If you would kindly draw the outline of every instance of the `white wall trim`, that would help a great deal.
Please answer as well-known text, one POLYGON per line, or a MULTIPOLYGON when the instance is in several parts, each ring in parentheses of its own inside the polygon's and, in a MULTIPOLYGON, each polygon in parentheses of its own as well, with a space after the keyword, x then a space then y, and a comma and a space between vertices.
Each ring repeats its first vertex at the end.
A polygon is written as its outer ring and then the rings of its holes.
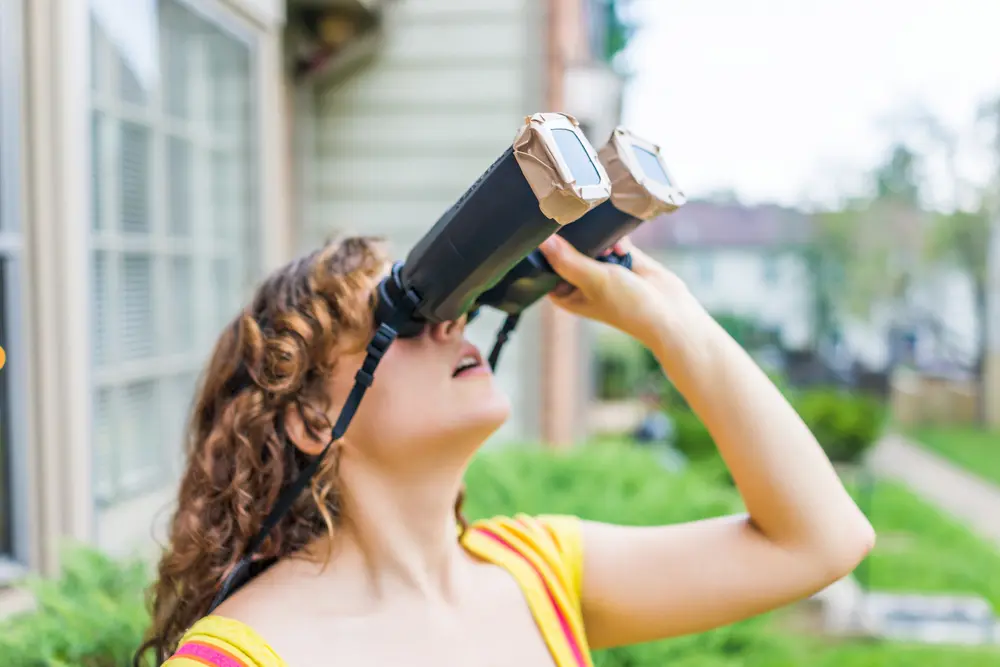
POLYGON ((42 397, 33 407, 34 426, 30 448, 38 452, 34 501, 39 505, 41 568, 50 573, 58 567, 58 544, 62 539, 89 540, 93 537, 94 505, 91 484, 90 412, 89 265, 88 229, 80 214, 90 210, 89 117, 89 8, 87 3, 70 0, 26 3, 27 41, 27 150, 28 154, 26 218, 33 220, 26 230, 26 259, 30 268, 30 301, 32 308, 29 338, 34 344, 32 358, 33 396, 42 397))

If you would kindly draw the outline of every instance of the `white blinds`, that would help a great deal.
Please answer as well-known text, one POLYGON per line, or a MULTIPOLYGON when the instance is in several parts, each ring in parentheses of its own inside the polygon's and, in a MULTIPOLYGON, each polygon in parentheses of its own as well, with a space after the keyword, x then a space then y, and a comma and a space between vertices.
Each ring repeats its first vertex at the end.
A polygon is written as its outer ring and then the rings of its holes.
POLYGON ((172 481, 172 466, 178 459, 180 438, 197 375, 223 325, 235 315, 259 269, 260 238, 255 178, 257 163, 252 95, 255 88, 252 48, 174 0, 159 2, 160 75, 156 86, 146 90, 97 23, 92 21, 93 184, 91 285, 94 374, 94 415, 95 489, 104 503, 172 481))

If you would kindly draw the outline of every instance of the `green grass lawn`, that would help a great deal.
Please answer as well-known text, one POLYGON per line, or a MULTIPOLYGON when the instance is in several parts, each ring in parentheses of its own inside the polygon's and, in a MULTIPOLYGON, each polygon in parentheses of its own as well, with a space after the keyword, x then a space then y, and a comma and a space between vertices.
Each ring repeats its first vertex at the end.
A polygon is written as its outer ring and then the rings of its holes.
POLYGON ((956 594, 977 594, 990 601, 1000 613, 1000 552, 989 543, 975 535, 960 523, 920 499, 899 484, 879 480, 870 490, 852 483, 852 493, 875 527, 878 537, 876 548, 855 573, 861 583, 872 590, 956 594))
POLYGON ((925 428, 914 430, 908 434, 913 440, 958 465, 1000 486, 1000 432, 990 432, 973 428, 925 428))
POLYGON ((950 646, 910 645, 887 642, 849 642, 838 646, 820 647, 809 651, 810 662, 806 663, 812 667, 995 667, 1000 664, 1000 649, 988 647, 971 647, 967 648, 950 646))

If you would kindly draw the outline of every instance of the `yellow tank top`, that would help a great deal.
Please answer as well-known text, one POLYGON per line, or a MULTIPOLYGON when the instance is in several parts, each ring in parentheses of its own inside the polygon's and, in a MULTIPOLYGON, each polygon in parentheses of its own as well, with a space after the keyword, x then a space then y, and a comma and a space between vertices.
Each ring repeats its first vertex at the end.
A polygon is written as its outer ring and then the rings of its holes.
MULTIPOLYGON (((578 518, 566 516, 532 516, 518 515, 512 518, 500 517, 471 524, 462 540, 465 548, 478 557, 505 568, 518 582, 557 667, 593 667, 583 625, 581 606, 582 548, 578 518)), ((195 623, 180 641, 177 651, 163 667, 290 667, 252 628, 237 621, 219 616, 208 616, 195 623)))

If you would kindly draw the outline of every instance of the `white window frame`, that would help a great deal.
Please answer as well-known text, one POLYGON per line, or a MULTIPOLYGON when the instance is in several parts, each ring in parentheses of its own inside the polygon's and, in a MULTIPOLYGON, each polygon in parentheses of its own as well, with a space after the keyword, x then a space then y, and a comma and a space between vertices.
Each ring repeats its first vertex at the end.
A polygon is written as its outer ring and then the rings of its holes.
MULTIPOLYGON (((271 74, 261 66, 263 33, 259 28, 217 0, 173 0, 247 47, 249 82, 249 113, 248 133, 255 145, 255 155, 247 185, 258 192, 258 200, 252 210, 257 256, 249 259, 257 269, 254 276, 242 275, 238 282, 242 300, 249 296, 249 279, 256 280, 265 265, 268 236, 265 191, 270 184, 263 179, 270 175, 265 168, 261 102, 265 76, 271 74)), ((166 144, 156 138, 170 134, 161 125, 170 123, 159 117, 153 121, 145 117, 137 120, 140 126, 153 129, 154 140, 150 144, 153 189, 150 195, 150 232, 134 239, 120 232, 95 231, 94 220, 88 215, 89 257, 91 271, 96 251, 111 251, 107 291, 118 299, 122 293, 118 266, 122 251, 136 250, 151 258, 163 256, 167 244, 174 247, 165 254, 181 257, 211 256, 215 260, 231 254, 225 247, 214 248, 211 240, 193 233, 190 239, 171 241, 151 235, 162 234, 167 225, 161 204, 164 193, 160 184, 167 179, 164 170, 166 144)), ((213 342, 202 333, 194 337, 202 351, 115 363, 113 367, 101 368, 92 360, 90 385, 94 398, 102 387, 120 387, 146 379, 155 381, 161 390, 156 400, 163 414, 169 414, 170 402, 163 389, 165 376, 195 375, 200 372, 213 342)), ((174 482, 176 460, 164 457, 160 476, 126 479, 120 470, 114 475, 119 479, 113 490, 100 489, 94 479, 95 502, 98 510, 160 489, 174 482)), ((87 114, 99 109, 118 120, 129 120, 129 106, 111 97, 95 97, 92 90, 87 114)), ((113 188, 100 203, 103 220, 116 222, 119 213, 118 198, 113 188)), ((99 154, 117 160, 118 138, 115 133, 104 132, 99 154)), ((154 299, 163 296, 161 287, 169 283, 155 265, 152 270, 154 299)), ((153 308, 153 333, 163 330, 162 311, 153 308)), ((113 309, 105 325, 114 331, 121 327, 113 309)), ((159 105, 162 88, 157 86, 147 104, 159 105)), ((193 284, 198 285, 213 279, 195 270, 193 284)), ((112 68, 110 91, 117 87, 119 72, 112 68)), ((211 315, 200 311, 195 320, 207 318, 211 315)), ((96 447, 96 433, 92 432, 90 442, 96 447)), ((113 402, 111 423, 116 422, 113 402)), ((105 54, 105 61, 114 61, 110 55, 105 54)), ((120 458, 120 452, 114 452, 115 461, 120 458)), ((178 438, 178 454, 182 442, 178 438)))
POLYGON ((0 437, 10 438, 3 449, 8 458, 5 464, 9 478, 0 481, 10 507, 11 550, 0 554, 0 585, 23 574, 29 562, 30 540, 28 521, 26 403, 26 374, 27 351, 24 346, 23 291, 24 258, 22 251, 21 133, 22 41, 23 18, 20 12, 20 2, 0 2, 0 81, 2 85, 0 96, 0 222, 0 258, 3 262, 2 302, 7 310, 2 316, 6 325, 7 363, 0 373, 6 385, 8 400, 0 437))

